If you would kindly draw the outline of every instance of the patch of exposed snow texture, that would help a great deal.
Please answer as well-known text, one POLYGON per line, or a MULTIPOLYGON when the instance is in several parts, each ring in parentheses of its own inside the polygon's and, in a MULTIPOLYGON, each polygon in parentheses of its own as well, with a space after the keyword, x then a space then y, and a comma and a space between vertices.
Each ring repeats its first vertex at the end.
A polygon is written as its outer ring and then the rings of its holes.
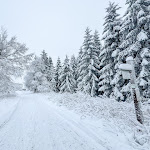
POLYGON ((133 58, 134 57, 130 56, 126 58, 126 61, 133 61, 133 58))
POLYGON ((148 39, 148 37, 145 31, 143 29, 137 36, 137 40, 139 41, 143 41, 148 39))
POLYGON ((120 64, 119 69, 128 71, 132 71, 132 66, 129 64, 120 64))
POLYGON ((112 57, 116 57, 118 53, 118 50, 115 50, 114 52, 113 50, 112 57))

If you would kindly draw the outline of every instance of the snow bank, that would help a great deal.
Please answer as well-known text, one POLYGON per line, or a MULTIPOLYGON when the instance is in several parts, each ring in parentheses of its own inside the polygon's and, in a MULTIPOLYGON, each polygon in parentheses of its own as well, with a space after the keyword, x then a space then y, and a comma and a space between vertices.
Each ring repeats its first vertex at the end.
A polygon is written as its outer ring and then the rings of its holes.
POLYGON ((81 119, 88 118, 99 119, 103 119, 107 120, 112 126, 112 121, 113 123, 113 127, 117 128, 119 132, 122 132, 128 139, 134 148, 136 147, 141 149, 143 150, 147 150, 149 149, 150 139, 150 102, 148 102, 142 105, 142 109, 144 114, 145 122, 144 126, 137 122, 135 115, 134 107, 134 103, 120 102, 115 101, 117 100, 99 97, 93 98, 89 96, 82 93, 71 94, 67 93, 61 94, 55 94, 51 93, 49 99, 51 101, 55 103, 60 106, 64 106, 71 110, 73 110, 77 113, 81 115, 81 119))

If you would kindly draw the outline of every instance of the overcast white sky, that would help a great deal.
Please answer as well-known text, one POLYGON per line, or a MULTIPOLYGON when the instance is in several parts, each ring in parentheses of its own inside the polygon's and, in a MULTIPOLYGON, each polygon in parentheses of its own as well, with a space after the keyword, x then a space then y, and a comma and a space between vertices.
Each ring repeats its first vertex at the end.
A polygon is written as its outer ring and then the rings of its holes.
MULTIPOLYGON (((52 57, 55 62, 59 55, 63 60, 66 54, 70 56, 73 54, 77 55, 79 49, 83 42, 84 31, 88 25, 93 31, 96 29, 98 30, 101 36, 103 30, 103 26, 105 14, 105 8, 107 7, 110 0, 4 0, 1 1, 0 18, 1 18, 0 25, 5 27, 8 31, 8 34, 12 36, 13 35, 17 36, 18 41, 25 43, 29 49, 30 52, 34 52, 38 56, 43 49, 52 57)), ((121 15, 123 15, 125 11, 126 6, 125 5, 126 0, 111 0, 117 3, 123 8, 120 11, 121 15)))

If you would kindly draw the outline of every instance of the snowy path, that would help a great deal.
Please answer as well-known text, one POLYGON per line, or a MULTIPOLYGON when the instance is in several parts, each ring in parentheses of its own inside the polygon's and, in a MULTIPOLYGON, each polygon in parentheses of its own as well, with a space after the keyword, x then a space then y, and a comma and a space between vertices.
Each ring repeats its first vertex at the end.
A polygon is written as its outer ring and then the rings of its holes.
MULTIPOLYGON (((120 150, 124 149, 133 150, 127 145, 123 145, 123 148, 121 145, 121 141, 119 141, 119 136, 117 140, 118 135, 113 133, 115 131, 110 131, 108 127, 105 128, 109 131, 104 131, 103 127, 99 131, 90 123, 86 126, 87 123, 80 119, 80 117, 72 112, 56 106, 52 103, 46 100, 48 96, 40 94, 22 93, 24 94, 19 94, 18 98, 14 101, 15 105, 9 104, 13 107, 8 107, 9 111, 4 114, 8 115, 0 115, 0 150, 113 150, 120 149, 120 150), (113 139, 115 144, 110 143, 113 139), (116 142, 120 143, 117 147, 116 142)), ((1 100, 0 104, 3 104, 1 100)))
POLYGON ((9 119, 0 129, 0 149, 3 150, 71 150, 78 149, 87 150, 98 149, 105 150, 105 148, 95 141, 89 136, 84 133, 79 127, 68 119, 64 118, 63 114, 58 114, 61 112, 57 112, 56 108, 51 106, 47 104, 42 100, 44 97, 39 95, 29 94, 20 96, 19 103, 16 104, 16 108, 14 110, 11 114, 9 119))

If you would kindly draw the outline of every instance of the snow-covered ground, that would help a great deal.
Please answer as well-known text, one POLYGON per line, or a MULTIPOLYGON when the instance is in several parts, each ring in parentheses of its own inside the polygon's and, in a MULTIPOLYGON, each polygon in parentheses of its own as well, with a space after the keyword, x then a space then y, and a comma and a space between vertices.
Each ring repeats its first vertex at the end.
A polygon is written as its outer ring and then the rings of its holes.
POLYGON ((141 125, 138 121, 137 123, 133 102, 129 103, 125 102, 118 102, 115 100, 102 97, 101 98, 99 97, 93 98, 89 96, 82 93, 68 94, 70 93, 59 94, 51 93, 49 100, 57 104, 57 106, 62 106, 77 113, 80 117, 81 119, 85 121, 85 123, 88 119, 90 123, 86 123, 86 126, 89 126, 89 129, 91 129, 91 125, 90 127, 89 124, 92 124, 92 128, 94 133, 97 133, 97 136, 103 139, 103 137, 108 140, 107 142, 110 147, 110 149, 116 150, 129 149, 135 149, 146 150, 150 149, 150 101, 144 103, 141 107, 144 117, 144 125, 141 125), (126 148, 127 145, 131 147, 126 148), (100 131, 102 130, 103 132, 100 131))
MULTIPOLYGON (((118 103, 119 106, 115 106, 116 102, 112 100, 112 103, 109 104, 110 101, 106 102, 105 103, 106 99, 95 98, 95 102, 92 102, 93 98, 79 94, 69 95, 71 94, 35 94, 27 92, 20 92, 16 97, 8 98, 4 98, 0 100, 0 150, 133 150, 137 149, 142 150, 149 150, 148 141, 141 146, 140 144, 136 143, 133 133, 136 133, 131 129, 141 127, 136 121, 134 117, 134 112, 131 104, 123 103, 118 103), (127 114, 124 114, 125 110, 127 114), (102 100, 101 103, 98 101, 102 100), (130 114, 127 118, 125 117, 130 114)), ((143 136, 145 139, 145 132, 143 136)), ((147 128, 149 127, 147 123, 147 128)))

